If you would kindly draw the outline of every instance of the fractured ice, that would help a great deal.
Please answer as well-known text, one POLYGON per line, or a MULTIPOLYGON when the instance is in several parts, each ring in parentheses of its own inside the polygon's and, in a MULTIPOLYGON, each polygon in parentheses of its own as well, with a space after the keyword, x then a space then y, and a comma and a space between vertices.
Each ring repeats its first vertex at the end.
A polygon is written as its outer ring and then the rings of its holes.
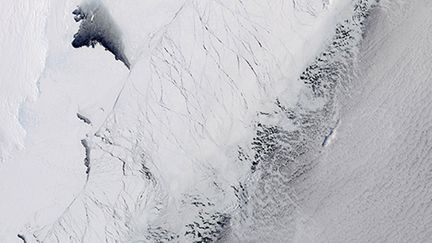
MULTIPOLYGON (((413 237, 417 229, 405 227, 405 218, 410 218, 416 227, 422 224, 420 214, 428 216, 428 196, 428 179, 416 180, 423 175, 429 177, 428 162, 430 126, 422 123, 430 118, 427 82, 432 58, 428 53, 418 62, 407 54, 420 50, 420 41, 428 40, 424 31, 412 38, 416 44, 405 50, 404 46, 409 38, 397 33, 397 25, 382 17, 384 11, 392 12, 396 1, 355 0, 234 1, 195 0, 183 2, 167 0, 149 1, 87 0, 73 11, 74 18, 80 25, 72 43, 74 48, 103 46, 131 70, 112 62, 87 67, 88 60, 98 59, 101 53, 73 50, 69 42, 76 25, 69 16, 75 5, 66 0, 56 0, 64 3, 65 9, 54 7, 49 20, 60 20, 67 12, 66 33, 49 24, 50 62, 40 84, 47 90, 41 94, 41 102, 34 105, 36 113, 47 118, 31 128, 21 162, 0 174, 1 192, 8 195, 0 206, 18 202, 11 190, 38 200, 31 209, 19 206, 1 208, 8 218, 17 218, 12 227, 0 231, 0 242, 12 239, 33 242, 349 242, 354 240, 396 238, 405 231, 405 238, 413 237), (399 122, 408 111, 418 126, 414 129, 401 129, 405 123, 399 122), (28 192, 20 186, 19 176, 36 182, 28 192), (390 61, 400 65, 386 67, 379 57, 390 56, 390 61), (387 21, 390 25, 389 32, 372 29, 387 21), (415 105, 404 98, 419 93, 415 105), (357 76, 371 70, 378 70, 366 78, 357 76), (410 93, 399 92, 400 85, 415 91, 410 93), (422 205, 410 213, 408 203, 422 205), (408 65, 415 66, 420 76, 404 67, 408 65), (409 151, 412 146, 421 151, 423 157, 409 151), (398 45, 383 41, 391 35, 398 45), (426 100, 421 113, 414 107, 426 100), (402 231, 392 221, 398 217, 402 231), (360 110, 348 110, 346 102, 360 110), (399 180, 408 170, 407 181, 399 180), (403 187, 410 179, 412 187, 403 187), (36 185, 46 177, 47 183, 36 185), (404 131, 413 136, 405 139, 404 131), (28 166, 30 173, 22 176, 28 166), (58 101, 56 110, 50 111, 58 101)), ((427 0, 413 0, 412 9, 428 14, 427 0)), ((403 23, 407 26, 422 22, 424 15, 413 13, 416 21, 403 23)), ((403 8, 409 17, 410 8, 403 8)), ((424 229, 419 236, 429 233, 424 229)))

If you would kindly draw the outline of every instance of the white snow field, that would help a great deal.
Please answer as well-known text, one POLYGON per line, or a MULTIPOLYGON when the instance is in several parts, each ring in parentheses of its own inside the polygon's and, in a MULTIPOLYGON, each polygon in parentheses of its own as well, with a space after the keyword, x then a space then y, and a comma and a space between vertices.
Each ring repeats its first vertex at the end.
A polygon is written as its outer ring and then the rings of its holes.
POLYGON ((333 143, 325 149, 317 159, 316 166, 303 180, 296 183, 296 191, 301 199, 298 203, 314 222, 319 229, 319 241, 326 242, 432 242, 432 236, 432 115, 432 52, 432 17, 430 13, 432 9, 432 2, 426 0, 404 1, 389 1, 381 1, 382 7, 372 11, 366 30, 366 36, 361 48, 352 92, 341 100, 344 104, 340 117, 340 123, 333 143))
POLYGON ((315 242, 432 242, 432 142, 432 82, 432 3, 428 0, 284 0, 263 1, 243 0, 123 0, 2 0, 0 33, 2 61, 0 69, 0 243, 19 242, 315 242), (71 43, 77 40, 94 47, 74 48, 71 43))

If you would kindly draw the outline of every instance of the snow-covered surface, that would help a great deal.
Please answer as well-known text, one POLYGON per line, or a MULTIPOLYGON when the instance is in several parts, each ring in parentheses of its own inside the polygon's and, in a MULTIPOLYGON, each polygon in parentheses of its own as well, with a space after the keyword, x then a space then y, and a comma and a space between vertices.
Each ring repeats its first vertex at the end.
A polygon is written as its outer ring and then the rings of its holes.
POLYGON ((432 238, 431 222, 432 218, 431 144, 432 132, 431 122, 432 112, 432 85, 431 81, 432 73, 432 41, 431 37, 432 19, 429 13, 432 9, 432 2, 425 0, 395 2, 391 1, 382 1, 383 8, 376 9, 371 15, 359 59, 355 88, 348 99, 344 99, 345 107, 340 117, 342 121, 338 128, 333 144, 327 147, 318 160, 317 165, 297 186, 302 207, 314 220, 319 229, 319 240, 325 242, 430 242, 432 238))
POLYGON ((426 241, 432 237, 430 229, 430 146, 430 82, 431 58, 429 53, 432 4, 426 0, 404 1, 381 1, 378 7, 372 7, 373 1, 356 0, 232 1, 195 0, 175 1, 90 0, 103 4, 118 27, 131 66, 129 70, 101 47, 73 49, 70 43, 78 28, 71 12, 82 2, 73 0, 4 1, 1 16, 0 49, 2 54, 0 112, 0 242, 98 242, 204 242, 220 240, 230 242, 311 242, 426 241), (370 8, 372 13, 363 25, 370 8))

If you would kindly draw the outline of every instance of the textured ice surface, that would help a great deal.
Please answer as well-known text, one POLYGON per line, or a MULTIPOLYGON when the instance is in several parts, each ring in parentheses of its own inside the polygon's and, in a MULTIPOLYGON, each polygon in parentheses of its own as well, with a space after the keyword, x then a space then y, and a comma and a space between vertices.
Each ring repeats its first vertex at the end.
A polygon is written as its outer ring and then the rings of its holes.
POLYGON ((9 56, 3 59, 1 70, 0 151, 0 242, 358 242, 428 242, 431 238, 430 185, 430 82, 431 58, 429 53, 432 5, 427 0, 399 1, 382 0, 376 5, 374 1, 361 0, 227 1, 200 0, 184 1, 113 1, 41 0, 35 3, 19 0, 10 3, 11 9, 2 9, 1 50, 9 56), (91 46, 95 41, 102 43, 94 48, 73 49, 70 42, 91 46), (131 69, 118 64, 103 47, 107 48, 131 69), (79 6, 82 11, 72 13, 79 6))
POLYGON ((428 242, 432 241, 431 180, 431 111, 432 93, 431 72, 432 62, 430 50, 432 46, 431 34, 432 20, 429 13, 432 8, 431 1, 381 1, 382 7, 374 10, 366 26, 365 38, 359 57, 352 89, 350 96, 343 99, 344 107, 340 117, 341 121, 335 140, 318 158, 317 165, 302 181, 296 184, 300 205, 313 219, 318 231, 319 241, 328 242, 428 242))

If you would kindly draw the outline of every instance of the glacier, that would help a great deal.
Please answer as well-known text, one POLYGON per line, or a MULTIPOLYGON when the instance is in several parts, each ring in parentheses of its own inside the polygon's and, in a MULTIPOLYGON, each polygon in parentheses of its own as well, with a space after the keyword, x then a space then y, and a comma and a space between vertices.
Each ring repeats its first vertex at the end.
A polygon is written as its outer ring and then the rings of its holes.
POLYGON ((163 0, 157 1, 71 0, 5 1, 0 17, 3 27, 0 33, 3 57, 0 74, 2 87, 0 117, 0 242, 376 242, 427 242, 432 239, 431 218, 430 114, 431 60, 429 56, 432 3, 426 0, 311 0, 269 1, 163 0))

